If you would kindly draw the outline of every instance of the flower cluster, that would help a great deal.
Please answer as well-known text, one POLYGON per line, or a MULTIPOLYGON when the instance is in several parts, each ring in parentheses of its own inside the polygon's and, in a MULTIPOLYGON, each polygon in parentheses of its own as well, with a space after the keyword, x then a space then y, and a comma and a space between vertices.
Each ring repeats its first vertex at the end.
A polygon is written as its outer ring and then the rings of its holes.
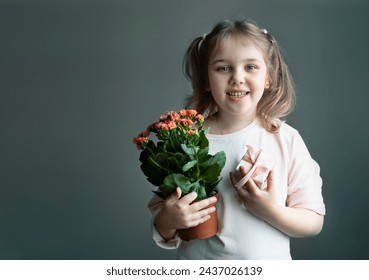
POLYGON ((220 181, 220 173, 225 163, 225 156, 224 152, 219 152, 214 155, 208 155, 209 143, 206 137, 206 131, 203 129, 204 117, 195 110, 187 110, 183 109, 178 112, 171 111, 161 116, 158 121, 151 124, 147 127, 146 131, 139 133, 137 137, 133 138, 133 142, 141 152, 140 158, 142 171, 146 176, 149 182, 158 187, 158 190, 154 192, 164 199, 169 195, 179 186, 182 190, 182 194, 185 195, 193 191, 197 192, 199 200, 203 199, 212 195, 218 182, 220 181), (148 138, 152 132, 156 137, 156 143, 148 138))
POLYGON ((195 110, 189 110, 182 109, 178 113, 173 111, 168 112, 160 117, 158 122, 154 122, 147 127, 146 131, 140 133, 137 137, 133 138, 133 142, 139 150, 143 150, 148 142, 150 142, 148 138, 151 132, 156 133, 157 138, 160 140, 167 141, 176 140, 184 143, 186 142, 190 142, 191 139, 186 137, 193 135, 198 135, 198 130, 201 129, 204 121, 204 117, 195 110), (174 137, 176 139, 170 139, 174 137))

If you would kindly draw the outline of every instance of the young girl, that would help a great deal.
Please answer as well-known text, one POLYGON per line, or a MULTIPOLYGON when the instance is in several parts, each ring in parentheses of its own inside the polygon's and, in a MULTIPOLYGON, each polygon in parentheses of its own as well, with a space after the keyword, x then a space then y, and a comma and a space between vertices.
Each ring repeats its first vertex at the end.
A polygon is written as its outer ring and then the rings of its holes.
MULTIPOLYGON (((149 207, 153 214, 153 237, 157 244, 164 248, 177 248, 177 259, 291 259, 289 243, 289 237, 305 237, 317 235, 322 230, 325 208, 321 192, 322 181, 319 172, 319 166, 311 157, 299 133, 281 120, 291 111, 294 103, 294 90, 289 71, 282 57, 276 40, 264 29, 260 29, 255 23, 246 21, 223 21, 216 25, 211 33, 195 39, 189 46, 184 61, 185 71, 193 86, 193 94, 189 99, 188 106, 207 116, 205 126, 210 128, 208 135, 211 154, 223 150, 228 158, 222 173, 223 180, 218 184, 219 200, 216 207, 205 208, 217 199, 211 198, 193 203, 196 197, 195 192, 182 197, 179 189, 164 201, 155 196, 149 203, 149 207), (217 210, 218 220, 218 232, 216 236, 205 240, 183 241, 177 235, 177 230, 195 226, 209 219, 209 214, 217 210), (263 184, 258 183, 254 174, 249 175, 245 167, 236 168, 244 155, 246 146, 250 153, 262 153, 264 158, 273 163, 273 167, 263 184), (246 182, 241 182, 246 176, 250 177, 246 182)), ((258 172, 253 173, 263 172, 262 167, 258 172)))

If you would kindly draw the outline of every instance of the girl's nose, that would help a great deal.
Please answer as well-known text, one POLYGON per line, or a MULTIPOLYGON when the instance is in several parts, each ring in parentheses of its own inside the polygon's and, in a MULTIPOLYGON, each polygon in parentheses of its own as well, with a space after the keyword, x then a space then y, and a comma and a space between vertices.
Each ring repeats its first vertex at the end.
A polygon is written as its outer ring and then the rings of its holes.
POLYGON ((240 84, 244 84, 245 82, 245 76, 243 72, 239 70, 235 70, 232 75, 230 79, 230 84, 233 85, 240 84))

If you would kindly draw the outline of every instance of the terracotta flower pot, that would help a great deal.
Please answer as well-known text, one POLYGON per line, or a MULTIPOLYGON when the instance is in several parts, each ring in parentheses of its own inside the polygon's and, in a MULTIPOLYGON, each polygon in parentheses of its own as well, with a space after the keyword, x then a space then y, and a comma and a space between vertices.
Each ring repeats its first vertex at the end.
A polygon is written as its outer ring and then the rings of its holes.
MULTIPOLYGON (((213 236, 217 233, 218 230, 217 225, 217 211, 214 212, 210 214, 210 219, 203 223, 191 228, 183 229, 179 230, 179 236, 181 239, 186 241, 198 239, 205 239, 209 238, 213 236)), ((205 208, 209 208, 216 205, 217 202, 216 202, 205 208)), ((218 194, 215 195, 216 197, 218 201, 218 194)))

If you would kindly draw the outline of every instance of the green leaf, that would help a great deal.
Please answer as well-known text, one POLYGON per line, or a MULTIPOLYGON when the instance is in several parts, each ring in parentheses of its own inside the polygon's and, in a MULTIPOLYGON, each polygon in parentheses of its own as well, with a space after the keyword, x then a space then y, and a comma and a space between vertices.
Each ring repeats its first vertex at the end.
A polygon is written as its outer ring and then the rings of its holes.
POLYGON ((224 152, 222 150, 214 155, 205 162, 204 161, 203 166, 211 166, 216 164, 222 169, 224 167, 226 160, 226 156, 224 152))
POLYGON ((169 167, 169 162, 170 154, 164 152, 160 152, 155 155, 151 155, 152 159, 158 164, 164 168, 171 170, 167 167, 169 167))
POLYGON ((163 183, 164 183, 165 186, 171 187, 175 187, 177 186, 174 179, 174 174, 170 174, 166 176, 163 183))
POLYGON ((177 187, 175 186, 167 186, 164 184, 163 184, 159 186, 158 191, 155 191, 153 192, 162 198, 164 198, 164 199, 170 195, 175 191, 177 187))
POLYGON ((208 184, 205 186, 207 195, 209 198, 212 195, 215 189, 218 184, 222 179, 220 176, 216 181, 210 184, 208 184))
POLYGON ((216 164, 217 165, 212 165, 210 166, 205 170, 201 173, 201 178, 207 183, 211 183, 211 184, 216 181, 217 181, 221 171, 221 168, 216 164))
POLYGON ((180 163, 175 155, 173 153, 173 155, 169 157, 167 161, 168 166, 168 170, 169 169, 175 173, 181 173, 182 171, 182 169, 183 163, 180 163))
POLYGON ((169 189, 167 188, 174 189, 177 187, 180 187, 184 193, 188 193, 189 188, 191 184, 191 180, 182 174, 172 173, 165 177, 163 186, 161 186, 165 189, 169 189))
POLYGON ((165 150, 170 152, 174 152, 179 149, 178 144, 170 138, 166 141, 165 140, 164 146, 163 146, 165 150))
POLYGON ((181 147, 184 152, 189 156, 191 160, 193 160, 195 155, 197 152, 199 148, 195 146, 189 146, 185 144, 181 144, 181 147))
POLYGON ((205 148, 209 146, 209 142, 204 131, 201 131, 199 135, 199 145, 201 149, 205 148))
POLYGON ((177 160, 180 168, 182 168, 189 160, 189 156, 187 154, 181 153, 177 152, 179 153, 175 153, 175 157, 177 160))
POLYGON ((205 187, 201 186, 200 186, 198 190, 197 189, 198 197, 197 196, 196 200, 202 200, 208 197, 206 191, 205 187))
POLYGON ((198 195, 196 199, 196 201, 202 200, 203 199, 207 197, 206 191, 205 187, 201 185, 199 181, 195 181, 197 182, 192 183, 189 189, 189 193, 193 191, 197 193, 198 195))
POLYGON ((185 172, 186 172, 198 163, 196 162, 198 161, 194 160, 192 161, 191 161, 184 165, 182 169, 184 173, 185 172))
POLYGON ((155 186, 158 186, 162 184, 164 179, 167 174, 165 171, 152 164, 149 160, 148 154, 146 151, 142 151, 140 155, 141 166, 140 167, 144 174, 147 178, 147 180, 155 186))
POLYGON ((209 147, 204 147, 206 148, 201 148, 198 153, 198 157, 199 163, 203 162, 210 158, 211 157, 208 153, 209 151, 209 147))
POLYGON ((156 159, 157 157, 158 161, 162 162, 168 160, 169 156, 170 158, 170 153, 162 152, 160 152, 156 154, 156 159))
POLYGON ((186 190, 191 183, 190 179, 185 176, 182 174, 172 174, 174 178, 174 180, 177 186, 184 190, 186 190))

